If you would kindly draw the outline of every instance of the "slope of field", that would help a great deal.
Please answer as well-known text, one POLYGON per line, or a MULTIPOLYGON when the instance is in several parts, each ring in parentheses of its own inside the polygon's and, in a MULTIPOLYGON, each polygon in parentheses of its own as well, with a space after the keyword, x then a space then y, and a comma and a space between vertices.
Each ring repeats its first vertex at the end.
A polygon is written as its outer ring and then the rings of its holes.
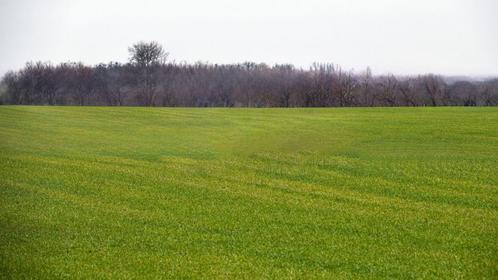
POLYGON ((30 107, 0 106, 0 278, 34 278, 39 279, 70 278, 299 278, 349 279, 354 278, 498 278, 498 108, 266 109, 187 109, 76 107, 30 107))

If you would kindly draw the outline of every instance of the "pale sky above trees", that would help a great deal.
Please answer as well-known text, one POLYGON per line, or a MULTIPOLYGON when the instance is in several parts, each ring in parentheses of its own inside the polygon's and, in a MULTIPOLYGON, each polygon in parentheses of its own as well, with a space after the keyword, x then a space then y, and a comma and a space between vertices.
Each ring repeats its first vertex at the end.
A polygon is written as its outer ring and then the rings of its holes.
POLYGON ((205 1, 197 0, 148 1, 56 0, 0 0, 0 76, 10 69, 19 69, 28 61, 81 61, 88 64, 113 61, 124 62, 128 60, 128 47, 139 40, 156 41, 162 44, 172 60, 192 62, 199 61, 218 63, 228 63, 248 61, 272 63, 292 63, 299 67, 307 67, 314 61, 337 63, 348 69, 362 70, 369 65, 376 74, 388 73, 403 74, 432 73, 452 75, 498 75, 498 0, 310 0, 302 1, 280 0, 254 0, 250 1, 220 0, 205 1))

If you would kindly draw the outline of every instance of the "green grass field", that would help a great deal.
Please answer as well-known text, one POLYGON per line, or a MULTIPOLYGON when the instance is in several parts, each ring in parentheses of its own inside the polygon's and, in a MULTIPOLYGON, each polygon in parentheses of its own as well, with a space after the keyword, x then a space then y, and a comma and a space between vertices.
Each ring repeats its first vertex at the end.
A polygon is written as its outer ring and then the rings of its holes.
POLYGON ((498 279, 498 108, 253 109, 184 109, 84 107, 32 107, 0 106, 0 278, 52 279, 57 278, 205 278, 312 278, 335 279, 368 278, 397 278, 498 279))

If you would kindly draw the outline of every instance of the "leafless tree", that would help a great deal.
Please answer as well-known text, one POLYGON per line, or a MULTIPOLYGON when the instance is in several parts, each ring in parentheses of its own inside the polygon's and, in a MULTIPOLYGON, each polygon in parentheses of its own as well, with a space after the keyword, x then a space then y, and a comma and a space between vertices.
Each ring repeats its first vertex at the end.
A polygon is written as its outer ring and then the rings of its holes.
POLYGON ((398 88, 400 95, 400 99, 399 97, 401 104, 399 105, 408 106, 418 106, 421 104, 417 103, 417 98, 414 81, 410 78, 411 79, 406 79, 399 82, 398 84, 398 88))
POLYGON ((397 105, 396 95, 398 88, 398 81, 394 75, 390 74, 386 76, 384 76, 379 78, 379 86, 380 90, 379 95, 380 103, 384 105, 390 106, 394 106, 397 105))
POLYGON ((142 85, 140 99, 141 103, 146 106, 150 106, 154 105, 155 95, 156 79, 154 79, 154 70, 156 70, 158 66, 165 63, 168 54, 165 52, 160 44, 156 42, 139 42, 129 48, 130 58, 130 62, 138 67, 138 69, 141 73, 141 83, 142 85))
POLYGON ((481 102, 478 103, 478 105, 491 106, 497 106, 498 104, 498 79, 493 79, 486 81, 477 86, 481 102))
POLYGON ((355 102, 353 94, 358 85, 358 82, 351 71, 347 72, 344 72, 339 68, 336 75, 337 75, 336 89, 338 100, 338 105, 342 107, 347 106, 353 106, 355 102))
POLYGON ((421 81, 425 90, 425 91, 429 98, 432 106, 444 105, 445 101, 444 98, 446 85, 442 77, 433 74, 429 74, 421 77, 421 81))

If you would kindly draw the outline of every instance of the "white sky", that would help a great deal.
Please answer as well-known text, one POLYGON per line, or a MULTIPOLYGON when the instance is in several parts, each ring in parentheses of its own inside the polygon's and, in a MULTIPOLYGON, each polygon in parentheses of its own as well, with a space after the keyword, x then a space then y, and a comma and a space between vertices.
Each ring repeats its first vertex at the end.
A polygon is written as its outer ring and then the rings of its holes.
POLYGON ((89 64, 113 61, 125 62, 128 58, 127 47, 138 40, 154 40, 160 42, 176 61, 224 63, 249 61, 273 63, 291 63, 305 68, 315 61, 336 63, 359 72, 369 65, 376 74, 389 72, 398 74, 435 73, 453 75, 498 75, 498 0, 305 0, 301 1, 283 0, 210 0, 129 1, 79 0, 0 0, 0 75, 11 69, 18 69, 27 61, 82 61, 89 64))

